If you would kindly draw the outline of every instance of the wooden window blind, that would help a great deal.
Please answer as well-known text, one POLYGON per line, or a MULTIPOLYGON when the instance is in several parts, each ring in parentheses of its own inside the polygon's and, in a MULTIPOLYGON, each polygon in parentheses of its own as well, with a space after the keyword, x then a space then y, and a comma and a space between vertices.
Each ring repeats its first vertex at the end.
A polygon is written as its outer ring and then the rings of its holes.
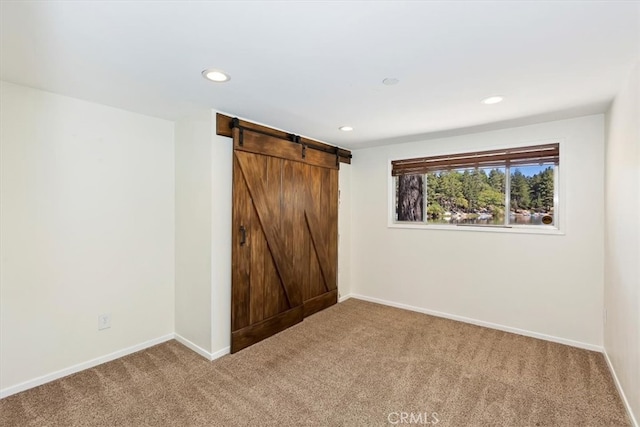
POLYGON ((559 164, 559 143, 506 149, 475 152, 425 157, 392 161, 392 176, 418 174, 446 170, 513 166, 535 164, 559 164))

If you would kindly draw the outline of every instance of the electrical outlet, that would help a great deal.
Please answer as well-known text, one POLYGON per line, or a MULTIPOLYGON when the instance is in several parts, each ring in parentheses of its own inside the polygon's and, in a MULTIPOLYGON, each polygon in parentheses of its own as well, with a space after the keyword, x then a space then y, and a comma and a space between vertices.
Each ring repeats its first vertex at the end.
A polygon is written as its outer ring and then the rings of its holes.
POLYGON ((111 327, 111 315, 108 313, 104 314, 102 314, 98 316, 98 330, 102 330, 107 329, 111 327))

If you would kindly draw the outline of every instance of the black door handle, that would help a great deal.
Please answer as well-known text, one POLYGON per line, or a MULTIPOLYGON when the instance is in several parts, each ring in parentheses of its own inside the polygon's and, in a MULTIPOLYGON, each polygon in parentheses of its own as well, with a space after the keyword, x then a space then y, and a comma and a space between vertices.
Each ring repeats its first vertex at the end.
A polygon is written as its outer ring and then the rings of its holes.
POLYGON ((246 230, 245 226, 240 226, 240 246, 242 246, 246 245, 246 230))

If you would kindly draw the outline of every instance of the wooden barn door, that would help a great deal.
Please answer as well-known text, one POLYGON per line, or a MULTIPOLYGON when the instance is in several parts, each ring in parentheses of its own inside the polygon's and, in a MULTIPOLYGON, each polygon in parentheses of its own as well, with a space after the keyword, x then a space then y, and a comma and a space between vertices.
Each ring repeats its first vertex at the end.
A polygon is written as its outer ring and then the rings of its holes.
POLYGON ((234 128, 233 203, 232 297, 232 322, 231 351, 235 352, 277 333, 310 315, 337 302, 337 211, 338 171, 335 158, 327 154, 306 156, 304 147, 292 142, 234 128))
POLYGON ((303 274, 302 296, 303 300, 304 316, 308 316, 337 302, 337 261, 338 235, 337 231, 338 219, 338 170, 311 166, 307 166, 306 193, 306 202, 304 212, 305 221, 303 247, 304 257, 307 261, 306 270, 303 274))

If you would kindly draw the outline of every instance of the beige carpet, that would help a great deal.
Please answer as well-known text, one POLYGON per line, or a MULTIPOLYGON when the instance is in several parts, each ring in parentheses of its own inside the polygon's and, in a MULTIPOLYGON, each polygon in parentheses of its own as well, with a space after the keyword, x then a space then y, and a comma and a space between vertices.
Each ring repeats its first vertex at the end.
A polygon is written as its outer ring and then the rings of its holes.
POLYGON ((165 426, 308 426, 400 425, 413 421, 415 425, 464 426, 629 426, 624 410, 602 354, 356 300, 349 300, 306 319, 303 323, 236 354, 209 362, 174 341, 168 342, 126 357, 7 398, 0 401, 0 426, 165 426))

